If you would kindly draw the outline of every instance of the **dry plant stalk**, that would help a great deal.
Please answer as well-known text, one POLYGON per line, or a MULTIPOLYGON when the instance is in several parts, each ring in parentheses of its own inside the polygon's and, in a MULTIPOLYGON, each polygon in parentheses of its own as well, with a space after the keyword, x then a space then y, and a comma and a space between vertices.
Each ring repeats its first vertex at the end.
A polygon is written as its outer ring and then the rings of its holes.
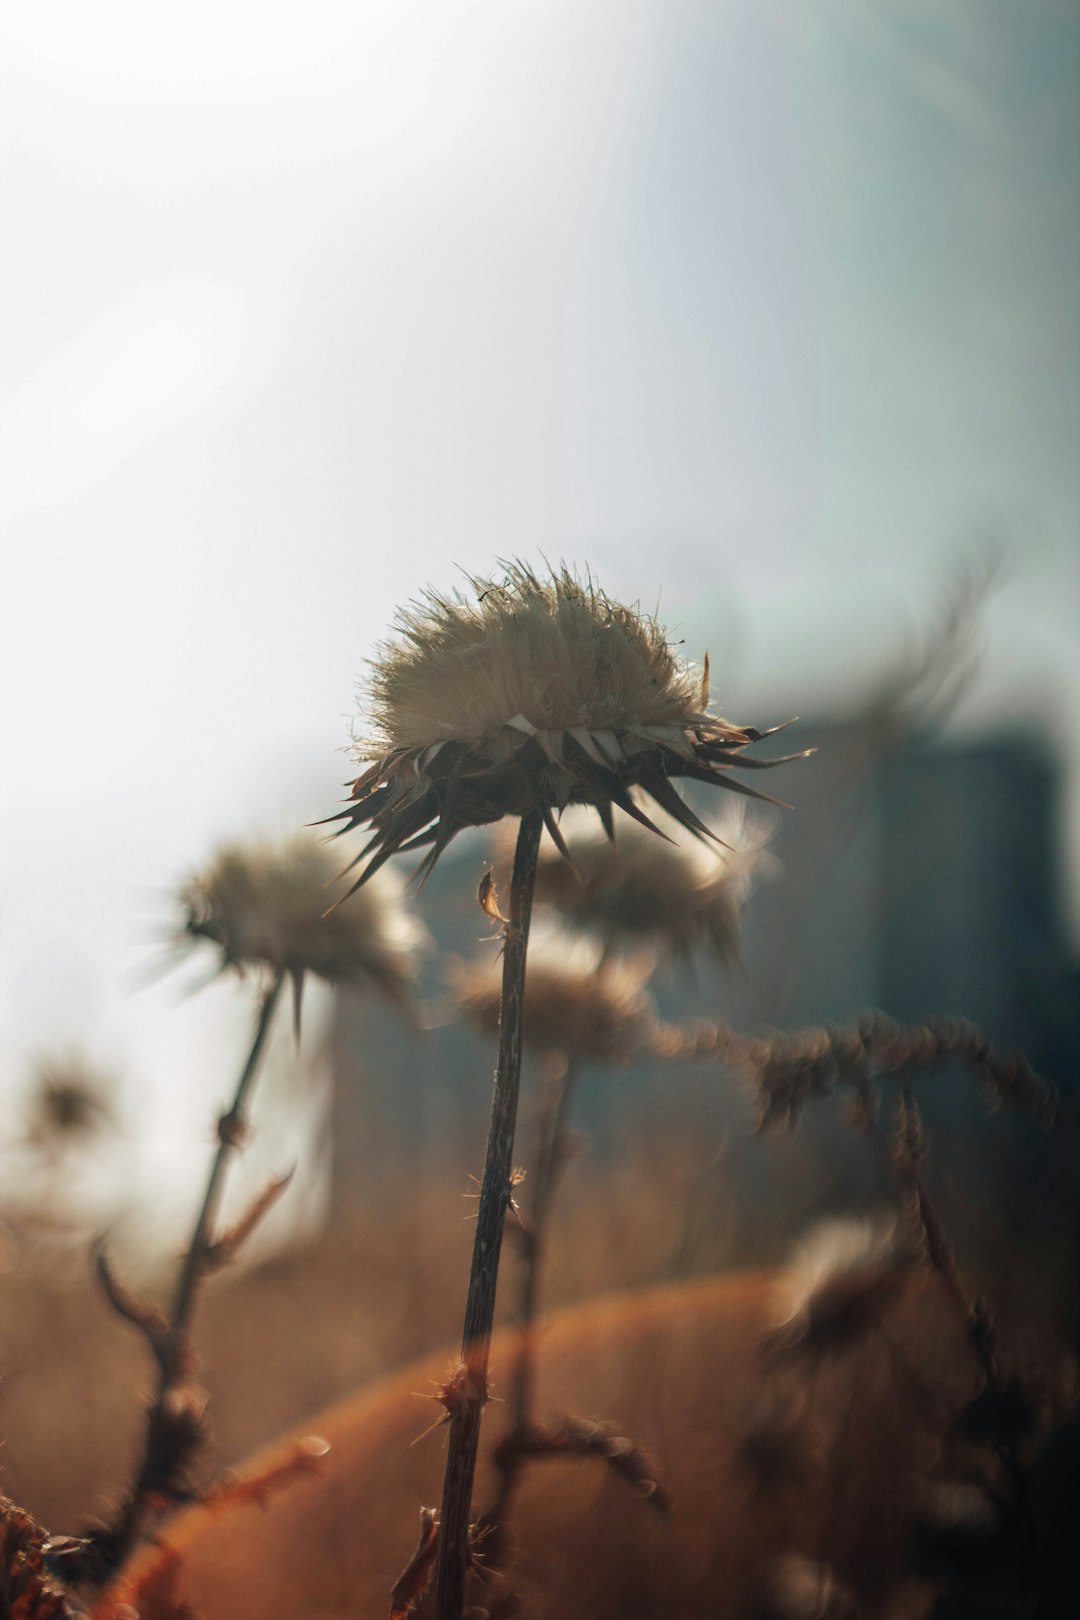
MULTIPOLYGON (((615 1457, 636 1449, 620 1435, 615 1452, 600 1444, 572 1444, 567 1437, 594 1431, 582 1420, 565 1417, 555 1425, 540 1426, 533 1411, 540 1287, 552 1207, 569 1146, 569 1125, 580 1072, 587 1063, 618 1064, 655 1049, 661 1033, 643 986, 654 964, 652 958, 616 959, 602 953, 595 942, 552 931, 535 941, 526 974, 523 1040, 545 1059, 544 1102, 527 1216, 515 1205, 517 1218, 513 1231, 523 1258, 516 1315, 520 1338, 509 1379, 509 1432, 493 1454, 499 1480, 493 1500, 476 1520, 475 1539, 488 1565, 500 1566, 511 1502, 523 1466, 529 1458, 550 1454, 615 1457)), ((461 1015, 485 1035, 498 1033, 500 1001, 493 973, 486 964, 453 965, 450 975, 461 1015)), ((483 887, 488 916, 499 916, 494 882, 487 879, 483 887)), ((648 1495, 658 1507, 666 1498, 655 1482, 648 1495)))
POLYGON ((208 1272, 232 1260, 240 1244, 288 1184, 288 1176, 271 1185, 230 1232, 213 1239, 229 1157, 245 1139, 247 1098, 259 1066, 285 975, 279 972, 263 995, 250 1048, 229 1110, 219 1118, 217 1147, 189 1246, 181 1264, 169 1316, 135 1299, 112 1275, 103 1247, 97 1251, 97 1273, 113 1309, 143 1333, 158 1367, 157 1387, 148 1414, 142 1460, 130 1492, 106 1541, 108 1565, 116 1569, 126 1559, 141 1535, 148 1515, 157 1508, 170 1507, 194 1497, 187 1470, 206 1438, 205 1395, 195 1378, 192 1320, 199 1284, 208 1272))
POLYGON ((551 1211, 558 1181, 567 1156, 568 1126, 579 1070, 573 1060, 554 1053, 546 1078, 546 1103, 542 1118, 528 1217, 519 1217, 516 1234, 523 1259, 517 1313, 520 1337, 510 1377, 508 1433, 493 1455, 499 1480, 493 1501, 477 1520, 477 1535, 484 1547, 485 1558, 495 1567, 501 1564, 507 1518, 518 1477, 539 1431, 533 1414, 536 1368, 536 1329, 541 1275, 551 1211))
MULTIPOLYGON (((952 1432, 989 1449, 1006 1489, 992 1503, 995 1526, 1008 1523, 1013 1555, 1023 1567, 1037 1568, 1039 1536, 1031 1506, 1030 1472, 1021 1459, 1020 1442, 1032 1429, 1035 1410, 1033 1394, 1021 1376, 1006 1376, 999 1356, 995 1326, 987 1301, 966 1291, 955 1258, 954 1247, 929 1192, 922 1169, 930 1145, 909 1085, 898 1096, 891 1131, 879 1119, 879 1100, 868 1075, 867 1052, 875 1050, 902 1069, 916 1065, 898 1061, 913 1054, 930 1067, 938 1050, 974 1063, 988 1081, 997 1102, 1008 1101, 1045 1121, 1055 1119, 1055 1098, 1021 1058, 1001 1059, 974 1028, 959 1023, 907 1031, 881 1020, 863 1025, 864 1042, 856 1044, 851 1032, 835 1032, 827 1043, 816 1042, 816 1069, 823 1076, 840 1052, 850 1057, 849 1065, 830 1074, 831 1081, 846 1080, 853 1086, 856 1101, 848 1122, 876 1145, 904 1197, 908 1222, 907 1242, 901 1242, 897 1226, 853 1221, 827 1223, 805 1248, 794 1269, 793 1309, 770 1343, 773 1350, 818 1358, 847 1348, 880 1322, 883 1312, 902 1289, 916 1259, 934 1273, 965 1326, 967 1342, 980 1375, 979 1388, 952 1420, 952 1432)), ((933 1403, 932 1391, 918 1391, 923 1407, 933 1403)), ((805 1043, 797 1039, 792 1052, 805 1051, 805 1043)), ((834 1467, 845 1467, 841 1454, 834 1467)))
POLYGON ((356 746, 366 768, 351 787, 351 804, 337 816, 342 832, 367 826, 371 836, 352 864, 364 863, 356 888, 399 850, 427 848, 417 876, 424 878, 458 830, 520 816, 505 933, 502 999, 494 1098, 465 1316, 461 1364, 441 1393, 451 1424, 439 1539, 436 1600, 437 1620, 460 1620, 470 1559, 469 1524, 481 1409, 487 1397, 487 1363, 502 1231, 509 1200, 520 1067, 525 961, 539 843, 544 826, 558 849, 566 848, 555 816, 572 803, 594 806, 610 837, 614 806, 653 831, 631 790, 639 787, 683 826, 706 838, 709 831, 676 791, 672 780, 685 777, 762 798, 727 774, 737 766, 775 764, 743 758, 743 750, 767 733, 736 726, 708 711, 708 672, 698 679, 678 660, 657 620, 609 599, 588 575, 580 580, 564 565, 544 580, 520 562, 511 562, 502 580, 473 580, 470 599, 431 594, 399 615, 396 639, 382 648, 372 667, 368 690, 375 737, 356 746))
POLYGON ((192 1325, 199 1287, 207 1274, 228 1264, 286 1189, 292 1174, 271 1181, 230 1228, 218 1232, 221 1200, 230 1159, 247 1138, 247 1108, 286 978, 292 981, 298 1025, 305 976, 310 972, 334 986, 369 983, 403 1006, 415 976, 414 949, 420 935, 386 885, 370 890, 358 906, 325 918, 328 884, 333 882, 334 864, 318 842, 308 835, 279 846, 223 846, 203 872, 190 879, 180 892, 182 935, 189 943, 214 947, 220 972, 255 973, 263 983, 252 1041, 230 1106, 217 1123, 217 1146, 189 1245, 180 1267, 169 1314, 138 1300, 114 1277, 103 1248, 97 1252, 97 1273, 113 1309, 143 1333, 158 1367, 157 1388, 148 1414, 142 1459, 114 1526, 97 1539, 108 1570, 119 1568, 133 1548, 152 1512, 195 1499, 188 1471, 206 1436, 206 1396, 196 1380, 192 1325))
POLYGON ((969 1297, 957 1268, 954 1247, 929 1193, 921 1167, 930 1146, 910 1089, 905 1088, 896 1104, 895 1123, 891 1138, 876 1130, 907 1199, 911 1217, 921 1235, 926 1260, 939 1278, 965 1323, 968 1342, 983 1379, 982 1388, 975 1401, 986 1418, 985 1437, 1002 1466, 1017 1503, 1026 1511, 1027 1481, 1020 1463, 1011 1422, 1000 1422, 1001 1414, 1014 1413, 1019 1387, 1004 1376, 997 1351, 996 1330, 987 1301, 981 1296, 969 1297))
POLYGON ((420 1511, 420 1532, 417 1547, 392 1589, 390 1600, 390 1620, 407 1620, 407 1616, 413 1612, 430 1585, 437 1553, 438 1517, 435 1508, 423 1507, 420 1511))
POLYGON ((448 1412, 450 1432, 440 1523, 436 1597, 438 1620, 460 1620, 470 1556, 469 1541, 473 1486, 482 1411, 488 1396, 487 1371, 503 1231, 511 1196, 512 1158, 520 1077, 525 966, 536 858, 543 821, 535 809, 522 816, 514 867, 504 945, 502 1009, 493 1101, 466 1305, 460 1366, 437 1396, 448 1412))
POLYGON ((745 1071, 758 1093, 760 1130, 782 1127, 794 1120, 808 1099, 832 1094, 839 1086, 850 1086, 857 1092, 876 1078, 903 1073, 933 1071, 952 1061, 970 1067, 985 1086, 994 1109, 1009 1108, 1030 1115, 1046 1126, 1053 1126, 1065 1110, 1055 1089, 1035 1073, 1022 1053, 999 1053, 977 1026, 964 1019, 932 1019, 921 1025, 904 1025, 880 1013, 871 1013, 850 1027, 820 1026, 789 1033, 773 1031, 761 1036, 746 1036, 719 1024, 697 1032, 695 1038, 703 1053, 709 1046, 721 1065, 745 1071))

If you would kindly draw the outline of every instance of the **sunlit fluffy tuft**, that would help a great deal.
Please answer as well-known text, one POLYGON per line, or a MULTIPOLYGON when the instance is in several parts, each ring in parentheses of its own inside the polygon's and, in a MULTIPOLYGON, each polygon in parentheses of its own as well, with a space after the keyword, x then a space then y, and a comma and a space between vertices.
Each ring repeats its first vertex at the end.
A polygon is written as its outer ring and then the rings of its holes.
POLYGON ((789 1266, 778 1302, 782 1314, 781 1341, 792 1348, 838 1350, 854 1342, 878 1322, 884 1309, 906 1285, 914 1261, 908 1244, 901 1237, 895 1220, 883 1217, 872 1219, 843 1217, 822 1221, 801 1241, 789 1266))
POLYGON ((222 969, 265 969, 301 980, 307 972, 334 985, 370 983, 401 1003, 410 993, 416 974, 416 954, 424 930, 403 904, 402 886, 389 873, 367 888, 356 906, 330 909, 340 890, 337 861, 318 839, 305 833, 281 844, 232 844, 221 847, 204 870, 187 881, 179 895, 185 935, 217 946, 222 969))
MULTIPOLYGON (((597 936, 607 948, 651 944, 678 958, 703 949, 723 963, 738 959, 740 916, 757 874, 776 864, 765 848, 771 826, 764 819, 745 815, 740 804, 726 818, 705 818, 712 841, 690 839, 668 816, 657 817, 657 826, 668 836, 662 839, 632 823, 623 827, 612 842, 583 812, 570 811, 561 824, 572 866, 547 838, 541 847, 536 882, 536 900, 553 908, 570 924, 597 936)), ((508 871, 512 850, 504 851, 501 861, 508 871)))
MULTIPOLYGON (((538 929, 527 963, 523 1022, 524 1042, 536 1050, 561 1052, 587 1063, 624 1064, 651 1048, 657 1031, 652 1006, 644 988, 653 964, 646 958, 608 965, 599 973, 599 954, 584 941, 538 929)), ((452 963, 449 970, 451 993, 461 1016, 477 1030, 494 1038, 498 1034, 501 1002, 501 963, 494 961, 479 963, 452 963)))
POLYGON ((611 600, 588 577, 581 582, 564 566, 544 580, 519 563, 512 563, 502 581, 476 580, 468 597, 427 592, 421 602, 399 613, 396 639, 382 647, 370 677, 371 715, 377 726, 376 740, 357 749, 361 757, 374 758, 395 748, 422 748, 447 739, 479 744, 518 719, 541 731, 567 731, 574 727, 618 730, 639 725, 685 724, 700 717, 701 681, 676 659, 657 620, 611 600))

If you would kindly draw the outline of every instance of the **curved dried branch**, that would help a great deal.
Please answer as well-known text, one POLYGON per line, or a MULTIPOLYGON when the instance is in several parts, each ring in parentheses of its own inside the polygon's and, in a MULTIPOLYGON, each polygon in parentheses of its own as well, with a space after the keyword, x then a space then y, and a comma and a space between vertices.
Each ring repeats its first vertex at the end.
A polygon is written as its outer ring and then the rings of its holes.
POLYGON ((438 1515, 436 1508, 424 1507, 420 1511, 420 1533, 417 1547, 392 1589, 390 1604, 390 1620, 405 1620, 416 1608, 430 1585, 437 1555, 438 1515))
POLYGON ((170 1323, 158 1307, 140 1298, 117 1278, 111 1267, 103 1239, 95 1245, 93 1256, 95 1272, 110 1305, 117 1314, 137 1328, 146 1338, 156 1358, 161 1362, 170 1334, 170 1323))
POLYGON ((650 1455, 612 1424, 567 1416, 556 1425, 532 1427, 507 1435, 496 1450, 496 1464, 501 1465, 510 1456, 533 1458, 556 1456, 599 1457, 630 1484, 642 1498, 663 1514, 669 1513, 672 1505, 671 1495, 660 1479, 657 1464, 650 1455))
MULTIPOLYGON (((880 1077, 930 1071, 951 1063, 961 1063, 972 1069, 987 1088, 993 1109, 1007 1108, 1026 1113, 1050 1128, 1063 1112, 1057 1089, 1038 1075, 1020 1052, 1003 1053, 994 1048, 984 1032, 968 1020, 956 1018, 931 1019, 920 1025, 904 1025, 879 1013, 871 1013, 850 1027, 821 1026, 788 1033, 775 1031, 751 1038, 717 1024, 711 1033, 711 1050, 723 1065, 741 1069, 749 1075, 759 1097, 759 1130, 790 1123, 808 1099, 832 1094, 841 1085, 865 1086, 880 1077)), ((710 1043, 703 1032, 698 1038, 702 1052, 710 1043)))
POLYGON ((295 1173, 295 1167, 282 1177, 274 1179, 254 1199, 239 1220, 223 1232, 221 1236, 207 1246, 204 1252, 204 1266, 208 1269, 219 1269, 232 1261, 239 1250, 291 1183, 295 1173))

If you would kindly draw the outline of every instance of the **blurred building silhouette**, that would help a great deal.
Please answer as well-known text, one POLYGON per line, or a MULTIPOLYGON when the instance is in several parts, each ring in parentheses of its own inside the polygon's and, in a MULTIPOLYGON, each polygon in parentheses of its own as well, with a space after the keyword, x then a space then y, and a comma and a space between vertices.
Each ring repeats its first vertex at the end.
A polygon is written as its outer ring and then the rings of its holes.
MULTIPOLYGON (((960 742, 904 740, 884 747, 870 724, 803 723, 798 738, 819 748, 813 759, 786 769, 769 783, 796 808, 779 812, 773 846, 781 871, 755 891, 744 913, 743 965, 723 972, 707 961, 655 985, 662 1014, 672 1020, 720 1016, 738 1028, 844 1022, 872 1007, 910 1022, 952 1013, 972 1019, 1003 1049, 1022 1048, 1040 1073, 1068 1090, 1077 1073, 1076 970, 1070 956, 1063 910, 1060 770, 1047 744, 1025 732, 960 742)), ((493 1068, 493 1050, 459 1027, 410 1032, 368 1001, 343 1005, 339 1018, 333 1145, 335 1203, 388 1164, 420 1166, 428 1154, 478 1171, 493 1068)), ((474 897, 489 846, 477 836, 453 846, 418 899, 437 945, 424 990, 438 1012, 438 955, 497 951, 474 897)), ((585 1089, 580 1108, 597 1153, 618 1142, 618 1122, 663 1087, 691 1093, 702 1081, 640 1070, 585 1089)), ((972 1086, 945 1087, 944 1119, 960 1126, 980 1104, 972 1086)))

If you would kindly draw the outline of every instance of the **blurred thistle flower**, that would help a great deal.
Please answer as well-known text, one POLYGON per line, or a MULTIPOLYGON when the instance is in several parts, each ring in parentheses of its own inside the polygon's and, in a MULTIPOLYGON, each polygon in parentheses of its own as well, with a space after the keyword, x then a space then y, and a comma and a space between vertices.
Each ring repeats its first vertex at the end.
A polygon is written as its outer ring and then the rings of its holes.
POLYGON ((587 575, 581 581, 565 564, 542 579, 521 562, 510 562, 502 581, 471 580, 476 599, 430 593, 398 616, 398 634, 373 662, 368 691, 375 736, 356 740, 357 759, 372 762, 352 786, 352 804, 333 818, 349 828, 369 825, 373 834, 353 864, 369 859, 356 887, 397 851, 431 846, 418 874, 424 876, 458 830, 538 809, 557 848, 564 847, 553 813, 575 803, 594 806, 610 835, 614 805, 651 830, 654 826, 629 792, 638 786, 681 825, 706 838, 709 832, 672 786, 672 778, 690 778, 761 799, 766 796, 730 778, 733 768, 767 768, 785 761, 746 759, 743 749, 771 733, 735 725, 708 711, 708 667, 695 675, 676 655, 655 618, 611 600, 587 575))
MULTIPOLYGON (((653 943, 674 957, 687 957, 700 948, 710 951, 723 963, 738 959, 740 915, 756 873, 776 863, 764 848, 772 826, 744 815, 742 805, 723 821, 707 818, 704 822, 715 842, 677 843, 659 839, 639 826, 629 826, 615 844, 594 827, 581 825, 585 812, 572 813, 572 821, 561 825, 572 865, 550 844, 541 845, 535 899, 557 910, 568 922, 597 936, 606 948, 637 941, 653 943)), ((664 816, 659 823, 661 830, 677 836, 679 830, 664 816)))
POLYGON ((860 1609, 852 1594, 828 1565, 812 1561, 800 1554, 790 1553, 774 1560, 769 1568, 765 1591, 758 1610, 764 1620, 854 1620, 860 1609))
POLYGON ((267 969, 273 976, 288 975, 293 981, 298 1003, 307 973, 335 986, 372 984, 400 1006, 406 1006, 416 978, 416 954, 425 932, 404 904, 402 885, 388 873, 366 890, 355 906, 331 909, 338 876, 337 863, 318 839, 302 834, 280 844, 224 845, 205 869, 182 885, 180 896, 184 934, 192 941, 206 941, 220 950, 219 970, 267 969))
POLYGON ((782 1287, 783 1320, 773 1339, 776 1348, 800 1350, 841 1350, 860 1338, 879 1321, 885 1308, 906 1286, 915 1259, 908 1244, 901 1238, 895 1220, 846 1217, 822 1221, 798 1246, 782 1287))
POLYGON ((63 1140, 86 1139, 104 1129, 114 1121, 113 1084, 78 1058, 46 1060, 40 1063, 27 1103, 29 1141, 40 1144, 57 1143, 63 1140))
MULTIPOLYGON (((537 1050, 559 1052, 582 1062, 616 1064, 628 1062, 652 1047, 658 1029, 645 988, 653 963, 645 956, 608 965, 602 974, 598 973, 599 953, 586 942, 557 933, 536 932, 526 970, 523 1027, 524 1044, 537 1050)), ((494 1039, 498 1035, 501 1007, 500 964, 452 962, 447 970, 452 994, 460 1015, 476 1029, 494 1039)))

